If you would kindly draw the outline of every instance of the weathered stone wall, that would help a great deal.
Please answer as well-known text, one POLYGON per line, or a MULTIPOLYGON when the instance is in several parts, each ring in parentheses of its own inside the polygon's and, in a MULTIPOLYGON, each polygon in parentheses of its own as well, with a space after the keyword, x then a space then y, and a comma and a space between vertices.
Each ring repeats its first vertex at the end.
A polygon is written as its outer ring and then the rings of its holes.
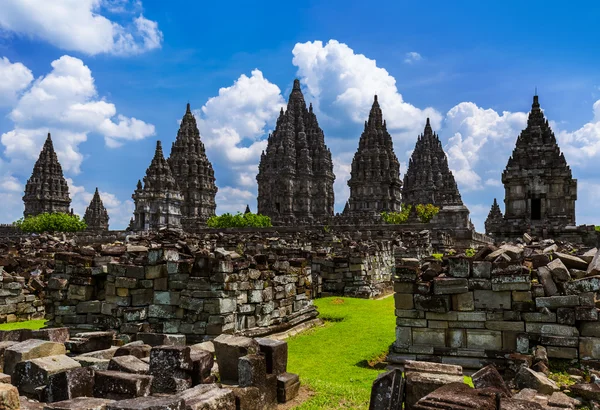
POLYGON ((43 319, 45 314, 43 301, 40 298, 41 289, 33 287, 31 282, 27 283, 24 277, 7 273, 0 268, 0 323, 4 323, 37 319, 43 319))
POLYGON ((392 362, 402 363, 406 360, 425 360, 478 369, 492 363, 501 366, 514 358, 514 353, 527 353, 536 345, 546 346, 550 358, 600 360, 600 327, 597 294, 600 289, 600 253, 594 249, 585 253, 580 249, 580 257, 558 252, 555 244, 542 251, 533 246, 523 247, 506 245, 497 250, 483 249, 473 258, 448 258, 443 262, 432 260, 401 259, 396 267, 394 280, 396 316, 397 320, 396 339, 389 357, 392 362))
POLYGON ((287 328, 318 315, 312 303, 312 281, 310 264, 305 257, 286 257, 272 253, 249 256, 218 249, 211 253, 204 249, 193 253, 167 246, 152 248, 136 245, 104 246, 99 256, 86 255, 85 247, 81 253, 68 252, 56 254, 56 267, 48 282, 48 295, 46 301, 47 317, 53 325, 65 325, 80 329, 114 329, 126 335, 145 331, 186 334, 190 340, 200 340, 213 337, 222 333, 263 334, 287 328))

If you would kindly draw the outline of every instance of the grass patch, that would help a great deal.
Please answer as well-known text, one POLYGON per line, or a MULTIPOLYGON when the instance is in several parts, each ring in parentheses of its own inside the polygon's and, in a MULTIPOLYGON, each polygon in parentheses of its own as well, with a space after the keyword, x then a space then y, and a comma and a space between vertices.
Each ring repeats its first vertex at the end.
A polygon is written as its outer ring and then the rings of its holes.
POLYGON ((299 373, 302 382, 315 392, 315 396, 296 408, 301 410, 318 409, 368 409, 371 385, 378 373, 382 372, 383 364, 388 349, 395 339, 394 298, 386 298, 379 300, 369 300, 350 298, 331 297, 319 299, 314 301, 326 325, 288 339, 289 359, 288 366, 289 372, 299 373))
POLYGON ((37 330, 41 328, 45 325, 46 320, 33 320, 20 322, 16 322, 0 324, 0 330, 4 331, 8 330, 27 329, 33 330, 37 330))

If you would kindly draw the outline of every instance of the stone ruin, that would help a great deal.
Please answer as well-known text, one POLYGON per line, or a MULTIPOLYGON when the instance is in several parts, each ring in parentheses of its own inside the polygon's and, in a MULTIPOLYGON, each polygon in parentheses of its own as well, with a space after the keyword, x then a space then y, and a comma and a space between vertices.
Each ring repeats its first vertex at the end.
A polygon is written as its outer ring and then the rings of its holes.
POLYGON ((153 333, 137 333, 135 341, 124 343, 122 339, 115 339, 115 332, 84 332, 71 337, 69 328, 54 328, 35 331, 24 330, 0 332, 0 408, 7 410, 98 410, 234 410, 275 409, 278 403, 285 403, 297 396, 301 384, 298 375, 287 372, 287 343, 275 339, 222 335, 209 342, 187 345, 185 336, 153 333))

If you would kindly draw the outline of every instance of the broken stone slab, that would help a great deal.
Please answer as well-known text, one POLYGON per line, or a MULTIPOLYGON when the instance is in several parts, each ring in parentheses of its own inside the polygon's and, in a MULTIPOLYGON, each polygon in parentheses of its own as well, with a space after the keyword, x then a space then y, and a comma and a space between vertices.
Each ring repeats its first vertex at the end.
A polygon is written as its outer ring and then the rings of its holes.
POLYGON ((417 403, 409 408, 407 399, 406 409, 421 410, 428 410, 441 408, 451 410, 473 409, 484 410, 497 410, 495 397, 491 394, 482 394, 477 390, 463 383, 457 382, 444 385, 423 397, 417 403))
POLYGON ((106 405, 113 403, 115 401, 107 399, 88 397, 79 397, 69 400, 45 404, 42 410, 106 410, 106 405))
POLYGON ((221 378, 221 381, 236 385, 238 382, 238 366, 239 358, 249 354, 255 354, 259 352, 260 348, 258 343, 253 339, 247 337, 222 334, 213 340, 216 356, 221 378))
POLYGON ((474 387, 478 389, 491 388, 497 391, 507 397, 511 397, 512 395, 511 391, 508 388, 502 377, 494 365, 488 365, 475 373, 471 376, 474 387))
POLYGON ((192 381, 193 385, 201 384, 206 382, 211 375, 211 371, 214 365, 214 357, 213 353, 206 351, 198 349, 190 349, 190 357, 192 361, 193 365, 192 374, 192 381))
POLYGON ((50 375, 43 395, 44 401, 51 402, 68 400, 78 397, 89 397, 93 396, 94 372, 91 368, 76 368, 60 372, 50 375))
POLYGON ((121 401, 109 404, 106 406, 106 410, 182 410, 186 409, 185 402, 182 398, 175 396, 168 396, 166 397, 143 397, 121 401))
POLYGON ((139 374, 148 374, 149 370, 149 365, 138 358, 134 356, 130 355, 124 356, 115 356, 110 361, 108 366, 108 370, 120 371, 128 373, 139 374))
POLYGON ((26 331, 21 329, 18 329, 14 330, 0 331, 0 341, 7 341, 20 342, 24 340, 25 340, 23 333, 26 331))
POLYGON ((177 346, 186 346, 186 339, 185 335, 173 334, 149 333, 137 333, 137 339, 140 340, 144 343, 153 347, 158 346, 174 345, 177 346))
POLYGON ((267 375, 265 358, 263 355, 255 354, 243 356, 239 359, 238 370, 239 387, 258 387, 263 385, 267 375))
POLYGON ((149 357, 152 346, 149 345, 142 342, 141 343, 133 342, 135 343, 130 343, 123 346, 119 347, 115 353, 114 357, 123 356, 130 356, 128 355, 134 356, 140 359, 145 357, 149 357))
POLYGON ((517 246, 507 244, 503 244, 500 248, 506 252, 503 253, 510 257, 511 261, 516 261, 520 259, 523 253, 523 248, 521 248, 517 246))
POLYGON ((114 346, 110 348, 81 354, 82 355, 76 356, 79 357, 84 357, 101 359, 108 360, 112 359, 119 348, 120 347, 114 346))
POLYGON ((0 373, 0 383, 6 383, 11 384, 11 380, 12 380, 11 376, 3 373, 0 373))
POLYGON ((592 248, 584 253, 584 254, 579 257, 588 263, 588 264, 592 262, 598 250, 597 248, 592 248))
POLYGON ((568 268, 564 264, 561 259, 557 259, 552 260, 547 266, 551 273, 554 281, 560 283, 564 282, 568 282, 571 278, 568 268))
POLYGON ((4 410, 17 410, 21 409, 18 389, 14 386, 9 384, 4 383, 0 383, 0 408, 4 410))
POLYGON ((257 338, 256 341, 259 344, 260 352, 264 354, 266 361, 267 373, 274 374, 279 374, 287 372, 288 347, 286 342, 267 338, 257 338))
MULTIPOLYGON (((379 374, 373 383, 371 391, 369 410, 382 410, 399 409, 401 408, 404 395, 404 381, 401 369, 393 369, 387 372, 379 374)), ((278 379, 278 400, 281 404, 283 402, 279 398, 279 376, 278 379)))
POLYGON ((4 369, 3 368, 4 356, 6 349, 18 343, 19 342, 11 341, 4 341, 0 342, 0 370, 4 369))
POLYGON ((215 384, 203 384, 184 391, 176 396, 183 399, 187 410, 229 409, 237 409, 235 397, 232 390, 225 388, 220 388, 215 384))
POLYGON ((589 276, 585 278, 574 280, 563 284, 565 291, 566 295, 578 295, 582 293, 595 292, 600 291, 600 275, 596 276, 589 276))
POLYGON ((63 343, 68 340, 70 335, 68 327, 61 327, 57 328, 50 328, 35 330, 24 330, 24 340, 32 339, 46 340, 59 343, 63 343))
POLYGON ((536 298, 536 307, 541 308, 545 307, 549 309, 555 309, 563 307, 574 307, 580 305, 580 299, 578 295, 574 295, 560 296, 555 295, 555 296, 544 297, 540 297, 536 298))
POLYGON ((284 372, 277 375, 277 399, 279 403, 286 403, 289 401, 294 399, 298 394, 300 387, 300 383, 299 376, 296 374, 284 372))
POLYGON ((116 400, 124 400, 139 397, 149 396, 151 392, 151 388, 153 377, 149 375, 141 375, 112 371, 99 371, 95 373, 94 396, 116 400))
POLYGON ((546 266, 542 266, 537 269, 538 278, 544 290, 544 294, 547 296, 553 296, 558 293, 558 289, 556 284, 552 277, 550 270, 546 266))
POLYGON ((588 400, 600 401, 600 385, 595 383, 582 383, 580 384, 576 384, 569 387, 569 390, 576 395, 588 400))
POLYGON ((536 372, 531 369, 524 367, 520 368, 515 377, 515 384, 519 389, 528 388, 533 389, 540 393, 550 395, 554 392, 560 390, 556 383, 541 373, 536 372))
POLYGON ((463 370, 461 366, 420 361, 407 360, 404 364, 404 371, 406 374, 412 372, 417 372, 435 374, 444 374, 462 376, 463 374, 463 370))
POLYGON ((24 393, 30 397, 39 399, 36 389, 41 386, 45 386, 48 382, 49 376, 56 373, 76 368, 82 367, 78 362, 65 355, 57 355, 28 360, 17 363, 12 378, 15 386, 17 386, 21 393, 24 393))
POLYGON ((567 268, 572 269, 586 270, 588 267, 588 262, 576 256, 558 252, 554 252, 554 256, 561 260, 562 262, 567 268))
POLYGON ((17 363, 24 361, 48 356, 63 355, 67 352, 63 343, 59 343, 35 339, 31 339, 26 341, 13 345, 6 349, 4 355, 4 361, 3 372, 10 375, 13 374, 17 363))
POLYGON ((412 371, 413 372, 405 373, 406 382, 405 386, 406 394, 406 407, 410 409, 422 398, 444 385, 452 383, 464 383, 463 376, 447 374, 424 373, 412 371))
POLYGON ((150 355, 149 372, 154 378, 152 385, 152 391, 155 393, 174 393, 182 391, 192 386, 192 380, 193 362, 191 356, 191 349, 187 346, 159 346, 153 348, 150 355))
POLYGON ((98 332, 92 332, 78 333, 75 338, 72 338, 65 342, 65 346, 71 353, 81 354, 101 350, 109 349, 112 345, 115 333, 111 331, 100 331, 98 332))
POLYGON ((575 404, 576 400, 573 399, 562 392, 554 392, 548 400, 548 405, 553 407, 567 409, 575 409, 575 404))
POLYGON ((198 349, 199 350, 207 351, 213 354, 215 353, 214 345, 211 341, 207 341, 207 342, 198 343, 193 345, 189 345, 192 350, 198 349))
POLYGON ((94 370, 107 370, 110 360, 106 359, 100 359, 92 357, 76 356, 72 358, 80 363, 82 367, 89 367, 94 370))
POLYGON ((590 276, 600 275, 600 250, 598 250, 589 265, 587 269, 587 275, 590 276))

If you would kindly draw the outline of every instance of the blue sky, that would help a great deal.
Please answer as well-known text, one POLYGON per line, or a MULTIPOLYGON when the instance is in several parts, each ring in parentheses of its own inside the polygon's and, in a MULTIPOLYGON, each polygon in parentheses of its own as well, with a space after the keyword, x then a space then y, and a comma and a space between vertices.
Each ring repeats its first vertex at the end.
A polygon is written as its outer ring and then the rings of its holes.
POLYGON ((314 104, 336 165, 336 210, 341 211, 348 194, 345 181, 374 94, 378 94, 385 118, 390 126, 403 177, 410 152, 429 115, 439 134, 465 201, 480 231, 494 197, 504 199, 500 176, 520 131, 524 127, 534 88, 579 184, 578 223, 599 223, 595 206, 600 200, 600 102, 600 34, 596 22, 600 5, 592 1, 579 1, 575 7, 552 2, 502 2, 501 6, 478 1, 410 3, 401 1, 382 1, 373 6, 363 1, 291 2, 214 2, 139 0, 85 0, 37 1, 4 0, 0 19, 0 222, 10 222, 22 215, 22 191, 47 132, 51 132, 71 188, 74 209, 82 215, 97 185, 109 210, 112 228, 124 228, 132 213, 131 194, 151 161, 156 139, 161 139, 168 154, 188 100, 194 108, 219 187, 217 212, 244 210, 246 202, 256 210, 256 169, 260 152, 296 77, 301 79, 306 99, 314 104))

